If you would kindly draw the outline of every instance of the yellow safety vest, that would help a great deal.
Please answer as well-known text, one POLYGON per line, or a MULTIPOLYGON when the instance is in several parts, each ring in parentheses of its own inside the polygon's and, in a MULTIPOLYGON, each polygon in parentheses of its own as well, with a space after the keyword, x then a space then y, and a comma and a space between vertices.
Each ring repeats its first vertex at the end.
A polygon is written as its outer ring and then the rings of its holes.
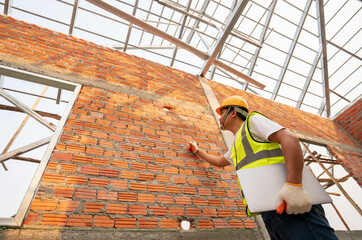
MULTIPOLYGON (((248 115, 246 120, 243 124, 240 129, 237 133, 235 141, 232 147, 232 152, 230 157, 232 158, 236 171, 240 169, 244 169, 257 167, 281 163, 285 162, 282 151, 281 152, 280 144, 272 142, 260 142, 256 140, 251 136, 250 129, 250 117, 257 114, 265 116, 257 112, 253 112, 248 115)), ((248 216, 254 216, 260 213, 250 213, 245 198, 242 199, 246 207, 246 212, 248 216)), ((240 184, 239 182, 240 190, 241 188, 240 184)))

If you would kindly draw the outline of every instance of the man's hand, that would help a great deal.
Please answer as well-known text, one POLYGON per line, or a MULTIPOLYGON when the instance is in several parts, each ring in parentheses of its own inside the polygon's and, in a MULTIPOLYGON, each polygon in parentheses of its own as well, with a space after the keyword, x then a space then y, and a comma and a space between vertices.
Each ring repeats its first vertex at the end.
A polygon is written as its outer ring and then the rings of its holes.
POLYGON ((286 213, 291 214, 302 214, 311 210, 311 203, 308 195, 306 191, 303 189, 302 184, 294 184, 286 182, 281 190, 278 195, 277 202, 277 212, 278 214, 282 214, 285 208, 286 213))
POLYGON ((194 141, 190 141, 188 142, 189 146, 188 151, 189 149, 192 153, 196 154, 197 150, 199 149, 197 143, 194 141))

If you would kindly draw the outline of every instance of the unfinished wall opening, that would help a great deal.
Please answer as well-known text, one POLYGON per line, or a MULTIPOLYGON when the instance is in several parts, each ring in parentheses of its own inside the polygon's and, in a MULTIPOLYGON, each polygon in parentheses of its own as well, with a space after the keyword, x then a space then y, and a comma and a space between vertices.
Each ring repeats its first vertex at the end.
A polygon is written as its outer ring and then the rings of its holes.
POLYGON ((80 85, 65 81, 19 70, 3 66, 0 66, 0 131, 1 135, 0 142, 0 191, 2 196, 0 199, 0 225, 17 226, 21 225, 36 191, 55 145, 63 129, 72 107, 80 90, 80 85))
POLYGON ((328 146, 322 144, 302 142, 302 147, 304 154, 305 165, 310 169, 322 186, 334 201, 329 204, 324 204, 323 206, 326 211, 326 216, 329 221, 333 221, 333 225, 341 229, 349 230, 358 229, 359 223, 353 220, 360 217, 362 212, 358 203, 361 198, 361 192, 358 184, 345 169, 341 164, 341 162, 335 155, 328 146))

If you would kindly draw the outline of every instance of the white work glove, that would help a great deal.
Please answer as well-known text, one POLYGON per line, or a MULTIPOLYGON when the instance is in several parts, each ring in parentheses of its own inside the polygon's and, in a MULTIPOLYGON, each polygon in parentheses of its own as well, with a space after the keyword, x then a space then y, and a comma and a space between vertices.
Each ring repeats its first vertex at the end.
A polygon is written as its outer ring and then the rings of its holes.
POLYGON ((197 143, 194 141, 190 141, 188 142, 189 146, 188 151, 189 149, 192 153, 196 154, 197 150, 199 149, 197 143))
POLYGON ((295 184, 286 182, 281 190, 278 195, 277 200, 277 213, 282 214, 285 208, 286 213, 289 214, 302 214, 311 210, 311 206, 312 206, 308 195, 306 191, 303 189, 302 184, 295 184))

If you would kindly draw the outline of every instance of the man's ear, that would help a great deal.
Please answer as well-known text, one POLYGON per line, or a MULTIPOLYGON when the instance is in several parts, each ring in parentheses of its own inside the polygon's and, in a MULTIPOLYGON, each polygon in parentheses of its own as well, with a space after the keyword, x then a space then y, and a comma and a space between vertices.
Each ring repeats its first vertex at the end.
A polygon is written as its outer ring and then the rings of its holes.
POLYGON ((234 110, 230 113, 231 117, 235 118, 233 117, 237 117, 237 113, 236 110, 234 110))

